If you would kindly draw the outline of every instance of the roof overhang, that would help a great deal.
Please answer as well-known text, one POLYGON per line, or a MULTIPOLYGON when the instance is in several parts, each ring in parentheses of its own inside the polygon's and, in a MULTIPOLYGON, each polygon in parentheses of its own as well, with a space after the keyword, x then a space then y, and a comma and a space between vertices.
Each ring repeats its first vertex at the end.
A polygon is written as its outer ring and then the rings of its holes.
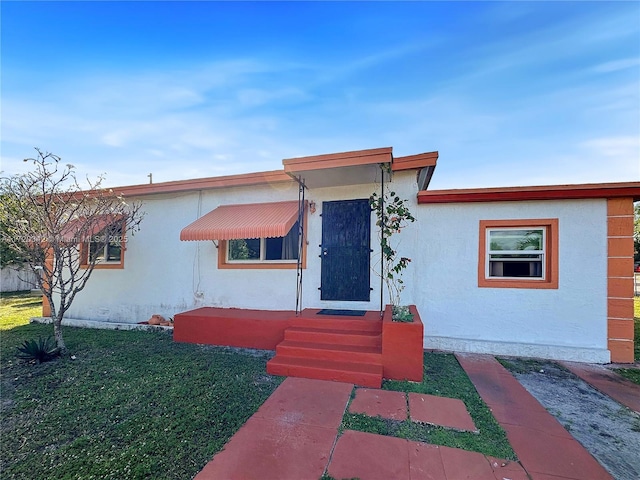
POLYGON ((225 240, 251 238, 262 238, 285 237, 297 220, 299 215, 299 201, 286 201, 284 202, 222 205, 183 228, 180 234, 180 240, 187 241, 218 240, 225 240))
POLYGON ((419 191, 426 190, 434 173, 439 155, 438 151, 393 158, 392 171, 417 170, 417 181, 419 191))
POLYGON ((166 182, 119 187, 112 187, 114 194, 128 196, 126 197, 185 192, 214 189, 266 185, 286 184, 293 182, 290 176, 286 175, 283 170, 277 170, 233 175, 166 182))
MULTIPOLYGON (((319 188, 373 183, 382 181, 383 170, 379 168, 381 164, 391 164, 393 160, 391 147, 312 156, 287 159, 283 160, 284 171, 294 179, 299 179, 309 188, 319 188)), ((389 174, 385 172, 384 182, 389 181, 389 174)))
POLYGON ((424 191, 418 191, 418 204, 424 204, 511 201, 554 200, 581 199, 610 198, 631 198, 635 201, 640 200, 640 182, 620 182, 616 183, 586 184, 511 187, 442 190, 424 191))

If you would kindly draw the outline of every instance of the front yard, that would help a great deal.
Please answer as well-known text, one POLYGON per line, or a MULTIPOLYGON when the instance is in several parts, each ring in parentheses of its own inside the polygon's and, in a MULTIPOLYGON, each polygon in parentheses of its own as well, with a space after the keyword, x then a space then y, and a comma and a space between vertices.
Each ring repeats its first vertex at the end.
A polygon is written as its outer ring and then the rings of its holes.
POLYGON ((16 359, 16 347, 27 339, 51 335, 51 325, 28 325, 28 317, 39 315, 39 299, 22 295, 3 295, 0 311, 2 343, 0 349, 2 402, 0 408, 2 423, 0 427, 1 475, 2 479, 116 479, 147 478, 186 479, 194 476, 273 392, 283 379, 265 374, 266 354, 254 351, 243 353, 227 349, 174 343, 170 334, 150 332, 95 330, 66 327, 64 331, 68 348, 77 359, 64 358, 38 365, 27 364, 16 359))
MULTIPOLYGON (((51 325, 28 324, 28 317, 40 315, 40 299, 23 293, 3 295, 0 304, 0 380, 1 384, 0 469, 3 479, 121 479, 125 478, 186 479, 196 475, 268 397, 284 378, 266 375, 266 362, 272 353, 175 343, 169 333, 158 332, 96 330, 66 327, 64 331, 68 348, 75 359, 68 357, 37 365, 16 359, 16 348, 25 340, 52 335, 51 325)), ((425 352, 424 379, 422 383, 384 381, 383 389, 447 396, 463 400, 481 433, 462 433, 443 428, 345 413, 341 428, 376 433, 471 450, 502 458, 516 459, 506 437, 453 355, 425 352)), ((636 340, 640 333, 640 298, 635 298, 636 340)), ((637 382, 637 369, 626 369, 628 377, 637 382)), ((636 342, 636 360, 640 352, 636 342)))

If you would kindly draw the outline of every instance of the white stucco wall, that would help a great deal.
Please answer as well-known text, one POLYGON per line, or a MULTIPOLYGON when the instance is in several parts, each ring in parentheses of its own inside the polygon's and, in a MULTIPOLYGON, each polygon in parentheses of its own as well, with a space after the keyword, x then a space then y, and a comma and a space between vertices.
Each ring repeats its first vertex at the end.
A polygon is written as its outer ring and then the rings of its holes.
MULTIPOLYGON (((294 310, 296 302, 296 270, 218 269, 218 250, 213 242, 186 242, 178 240, 181 229, 196 219, 223 204, 270 202, 298 199, 297 185, 276 185, 260 187, 232 188, 213 191, 143 197, 145 216, 139 233, 128 239, 124 269, 96 269, 86 287, 77 297, 66 317, 87 320, 108 320, 120 322, 137 322, 147 320, 154 312, 166 316, 202 306, 210 306, 283 310, 294 310)), ((354 186, 318 189, 306 192, 306 200, 316 202, 316 212, 307 216, 307 267, 303 273, 303 307, 332 308, 378 309, 380 305, 380 282, 375 273, 371 272, 371 285, 373 289, 370 302, 329 302, 320 300, 320 251, 323 201, 369 198, 375 185, 354 186)), ((377 242, 375 232, 375 217, 371 216, 372 242, 377 242)))
POLYGON ((607 346, 607 261, 606 200, 577 200, 573 201, 509 202, 420 205, 417 211, 421 255, 415 254, 415 269, 412 273, 413 296, 425 323, 425 348, 480 352, 603 362, 610 361, 607 346), (479 220, 532 219, 537 218, 559 218, 559 289, 479 288, 477 275, 478 261, 479 220))
MULTIPOLYGON (((594 200, 417 205, 415 171, 395 173, 393 183, 386 185, 408 200, 417 221, 397 236, 399 253, 412 259, 404 277, 407 287, 402 296, 403 302, 416 304, 425 325, 425 348, 608 362, 606 314, 606 200, 594 200), (477 278, 479 220, 559 218, 559 289, 530 289, 479 288, 477 278)), ((181 229, 202 215, 223 204, 266 202, 298 200, 297 185, 281 185, 220 189, 211 191, 141 197, 147 214, 138 233, 128 241, 123 270, 95 270, 86 288, 77 297, 66 317, 87 320, 105 320, 134 323, 146 320, 155 312, 167 316, 202 306, 211 306, 283 310, 295 309, 296 270, 217 269, 218 251, 212 242, 183 242, 178 239, 181 229)), ((368 198, 380 185, 365 185, 307 190, 306 200, 315 202, 317 211, 307 217, 307 267, 303 273, 303 307, 368 309, 377 310, 380 306, 380 278, 372 271, 370 281, 372 289, 370 302, 329 302, 320 300, 320 251, 323 201, 368 198)), ((375 219, 372 214, 372 268, 379 270, 378 240, 375 219)))

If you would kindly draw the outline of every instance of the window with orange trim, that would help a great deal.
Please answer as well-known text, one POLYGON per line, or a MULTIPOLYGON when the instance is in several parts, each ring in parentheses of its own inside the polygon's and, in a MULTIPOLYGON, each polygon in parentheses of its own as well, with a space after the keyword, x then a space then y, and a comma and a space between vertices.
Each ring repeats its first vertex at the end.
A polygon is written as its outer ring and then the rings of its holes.
MULTIPOLYGON (((303 233, 302 250, 300 250, 300 242, 299 238, 300 232, 299 223, 297 220, 285 237, 246 239, 224 240, 219 241, 218 248, 218 268, 223 269, 297 269, 299 256, 302 268, 306 268, 306 251, 307 243, 303 233)), ((306 227, 306 210, 303 223, 306 227)))
POLYGON ((527 220, 480 220, 478 280, 479 287, 500 288, 539 288, 558 289, 558 219, 531 219, 527 220))
POLYGON ((97 234, 90 237, 89 241, 82 243, 80 251, 81 261, 81 266, 87 266, 91 260, 95 259, 95 269, 120 269, 124 268, 125 239, 125 225, 121 222, 117 222, 107 227, 97 234))

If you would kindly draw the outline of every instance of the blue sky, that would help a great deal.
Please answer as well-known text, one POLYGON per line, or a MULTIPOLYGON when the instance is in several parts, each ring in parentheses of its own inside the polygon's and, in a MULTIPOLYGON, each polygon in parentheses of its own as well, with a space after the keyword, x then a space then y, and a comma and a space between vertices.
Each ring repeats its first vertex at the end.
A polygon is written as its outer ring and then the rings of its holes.
POLYGON ((33 146, 58 154, 85 176, 106 173, 108 185, 148 183, 147 173, 153 172, 153 182, 279 169, 283 158, 391 146, 396 156, 439 150, 440 158, 430 189, 623 181, 640 181, 640 2, 286 2, 2 2, 1 7, 1 168, 6 175, 25 170, 24 158, 34 155, 33 146))

